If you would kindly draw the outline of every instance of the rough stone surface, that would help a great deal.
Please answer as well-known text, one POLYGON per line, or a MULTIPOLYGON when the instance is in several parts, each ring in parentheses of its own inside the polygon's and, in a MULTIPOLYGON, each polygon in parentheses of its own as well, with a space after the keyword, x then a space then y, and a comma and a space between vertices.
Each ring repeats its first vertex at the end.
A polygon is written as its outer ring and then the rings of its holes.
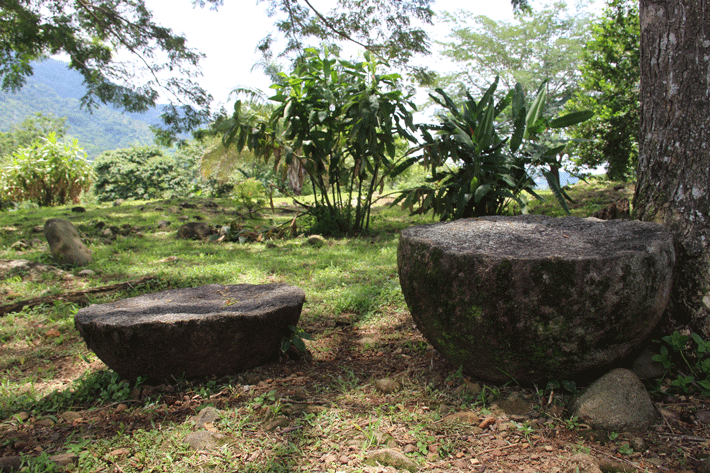
POLYGON ((615 369, 594 382, 585 392, 574 401, 570 408, 571 416, 576 416, 583 422, 597 429, 620 432, 644 431, 660 419, 647 392, 640 380, 632 371, 625 369, 615 369))
POLYGON ((377 390, 385 394, 390 394, 396 392, 400 390, 402 386, 399 382, 393 379, 389 378, 383 378, 375 381, 375 386, 377 390))
POLYGON ((9 456, 5 457, 0 457, 0 472, 4 473, 8 473, 12 472, 19 471, 22 464, 22 457, 18 456, 9 456))
POLYGON ((185 224, 184 224, 178 229, 177 236, 180 239, 204 239, 215 233, 211 225, 204 222, 190 222, 185 224))
POLYGON ((654 351, 649 348, 645 348, 633 361, 630 369, 641 379, 655 379, 663 377, 666 373, 666 370, 661 363, 653 360, 655 355, 654 351))
POLYGON ((307 243, 312 246, 320 247, 326 244, 327 242, 325 238, 320 235, 312 235, 307 238, 307 243))
POLYGON ((413 473, 419 470, 417 463, 409 459, 405 454, 398 450, 388 448, 373 451, 368 453, 364 463, 372 465, 379 464, 385 466, 391 466, 399 470, 406 470, 413 473))
POLYGON ((589 455, 580 453, 572 456, 564 461, 562 469, 562 473, 602 473, 596 460, 589 455))
POLYGON ((297 326, 305 296, 302 289, 284 284, 252 285, 214 285, 170 290, 99 305, 93 305, 79 310, 75 318, 75 324, 88 346, 108 366, 127 379, 134 379, 140 376, 157 379, 188 378, 231 374, 278 359, 281 339, 289 333, 288 325, 297 326))
POLYGON ((402 231, 398 252, 399 277, 403 293, 416 324, 431 344, 455 366, 462 366, 465 372, 492 381, 542 382, 549 379, 569 379, 576 373, 605 367, 627 355, 647 337, 660 319, 670 294, 674 257, 672 236, 659 225, 636 221, 584 219, 573 217, 518 216, 514 217, 489 217, 413 227, 402 231))
POLYGON ((222 413, 218 410, 211 406, 208 406, 203 409, 195 416, 190 420, 195 423, 196 428, 200 429, 204 429, 206 424, 211 424, 222 418, 222 413))
POLYGON ((225 435, 217 432, 211 432, 200 430, 189 434, 182 440, 193 449, 199 451, 214 449, 220 446, 225 440, 225 435))
POLYGON ((80 266, 86 265, 91 262, 91 252, 83 243, 78 232, 72 223, 62 219, 54 218, 46 221, 43 228, 44 235, 48 242, 52 256, 61 264, 66 264, 80 266))

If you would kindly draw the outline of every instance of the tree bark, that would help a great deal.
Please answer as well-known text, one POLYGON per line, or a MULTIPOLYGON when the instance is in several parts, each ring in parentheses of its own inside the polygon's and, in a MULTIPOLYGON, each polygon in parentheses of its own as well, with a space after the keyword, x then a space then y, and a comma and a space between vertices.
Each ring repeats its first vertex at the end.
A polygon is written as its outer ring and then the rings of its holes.
POLYGON ((686 324, 706 337, 710 337, 710 42, 710 0, 640 0, 641 43, 640 86, 641 120, 638 180, 634 201, 634 211, 639 219, 662 223, 675 235, 676 268, 669 314, 674 323, 686 324))

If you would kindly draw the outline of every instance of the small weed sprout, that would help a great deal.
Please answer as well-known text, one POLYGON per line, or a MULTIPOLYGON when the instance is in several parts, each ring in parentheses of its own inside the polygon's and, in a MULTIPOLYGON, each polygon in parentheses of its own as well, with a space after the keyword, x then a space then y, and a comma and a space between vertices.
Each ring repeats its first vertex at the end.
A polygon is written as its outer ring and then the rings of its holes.
POLYGON ((532 446, 532 443, 530 439, 530 434, 534 433, 534 429, 527 421, 521 424, 515 422, 511 422, 515 427, 525 438, 528 443, 532 446))
POLYGON ((569 419, 565 419, 565 424, 568 430, 578 430, 580 424, 579 420, 577 416, 574 416, 569 419))
POLYGON ((697 333, 692 333, 688 336, 677 331, 661 339, 660 353, 653 356, 653 360, 661 364, 667 372, 661 383, 665 381, 668 386, 659 386, 661 390, 667 390, 687 393, 699 392, 704 396, 710 396, 710 341, 705 341, 697 333))
POLYGON ((290 334, 282 339, 280 350, 285 355, 292 346, 300 353, 305 353, 307 350, 305 340, 312 340, 311 335, 304 331, 302 328, 291 325, 288 326, 290 334))

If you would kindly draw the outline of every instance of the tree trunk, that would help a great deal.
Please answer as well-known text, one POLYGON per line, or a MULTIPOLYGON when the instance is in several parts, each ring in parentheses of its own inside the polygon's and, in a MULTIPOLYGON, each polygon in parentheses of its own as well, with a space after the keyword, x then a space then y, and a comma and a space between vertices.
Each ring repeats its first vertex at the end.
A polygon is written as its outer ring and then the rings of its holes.
POLYGON ((641 43, 640 86, 641 122, 638 182, 634 199, 634 211, 641 220, 661 222, 675 235, 676 269, 669 314, 676 323, 687 324, 706 337, 710 337, 710 34, 710 0, 640 0, 641 43))

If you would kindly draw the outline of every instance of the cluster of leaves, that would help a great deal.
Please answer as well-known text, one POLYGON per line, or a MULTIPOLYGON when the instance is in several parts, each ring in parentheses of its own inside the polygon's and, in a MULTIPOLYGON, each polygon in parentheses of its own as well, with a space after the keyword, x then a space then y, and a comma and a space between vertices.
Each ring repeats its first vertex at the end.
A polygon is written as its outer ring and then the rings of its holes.
POLYGON ((582 52, 589 37, 589 20, 587 15, 579 13, 571 15, 565 2, 556 2, 535 10, 516 15, 512 21, 502 20, 498 21, 472 12, 460 10, 453 13, 446 12, 442 20, 451 27, 448 39, 443 45, 443 54, 451 59, 459 66, 455 72, 444 75, 439 85, 451 95, 457 97, 464 95, 466 90, 476 89, 485 90, 492 76, 499 75, 504 90, 512 90, 517 82, 527 91, 532 91, 544 80, 548 80, 548 89, 551 111, 558 111, 577 89, 582 52))
POLYGON ((300 203, 315 220, 314 232, 326 234, 357 234, 369 228, 371 207, 377 191, 382 188, 386 179, 393 177, 410 165, 412 161, 397 160, 396 144, 400 137, 415 141, 410 132, 414 127, 412 120, 413 105, 397 87, 400 76, 393 74, 378 74, 378 61, 372 55, 366 54, 366 60, 357 64, 331 57, 309 49, 292 75, 282 74, 280 83, 272 85, 278 92, 271 99, 279 105, 269 119, 256 121, 244 118, 240 102, 236 102, 234 115, 226 122, 225 145, 236 144, 239 151, 246 145, 258 156, 273 157, 277 165, 282 159, 289 166, 296 160, 308 175, 315 198, 313 204, 300 203))
POLYGON ((239 181, 234 185, 233 194, 237 205, 237 209, 245 209, 251 217, 255 212, 266 204, 266 195, 264 186, 262 182, 254 178, 248 178, 239 181))
POLYGON ((18 202, 30 201, 42 206, 62 205, 72 202, 77 203, 81 194, 90 188, 94 175, 93 170, 77 140, 70 143, 59 142, 55 133, 51 133, 44 140, 36 141, 31 146, 19 149, 11 157, 8 165, 0 171, 0 199, 18 202))
POLYGON ((288 325, 289 335, 282 339, 280 349, 283 354, 287 353, 292 346, 300 353, 305 353, 307 350, 305 340, 313 340, 312 336, 303 329, 292 325, 288 325))
POLYGON ((33 115, 28 116, 20 123, 14 126, 8 132, 0 132, 0 165, 9 160, 12 154, 21 148, 29 147, 37 141, 47 137, 50 133, 54 133, 58 139, 62 139, 66 133, 67 127, 66 122, 66 118, 58 118, 51 114, 45 115, 40 112, 33 115))
POLYGON ((659 354, 654 355, 653 360, 662 364, 666 371, 666 378, 670 378, 670 390, 685 393, 698 392, 705 396, 710 396, 710 341, 705 341, 696 333, 692 333, 688 336, 677 331, 661 339, 662 343, 659 354))
POLYGON ((396 201, 420 214, 431 211, 442 220, 500 214, 506 209, 510 200, 516 202, 524 213, 527 208, 527 197, 523 192, 538 198, 534 190, 535 184, 529 169, 540 169, 561 205, 567 209, 565 200, 569 198, 560 186, 556 170, 560 167, 556 157, 565 149, 565 144, 553 143, 542 135, 551 129, 561 129, 589 118, 589 112, 577 112, 553 119, 545 116, 546 84, 542 84, 530 105, 526 106, 525 94, 520 83, 496 103, 495 94, 498 83, 497 78, 478 102, 468 93, 461 109, 441 88, 431 98, 445 109, 446 114, 440 115, 440 124, 421 126, 424 144, 414 150, 422 154, 415 156, 432 170, 424 185, 405 192, 396 201), (506 138, 500 136, 507 131, 498 119, 504 111, 510 111, 509 122, 513 124, 506 138))
POLYGON ((639 97, 640 63, 639 41, 640 32, 638 0, 608 0, 602 18, 592 26, 592 40, 587 43, 580 68, 582 76, 579 90, 566 106, 570 110, 588 109, 595 111, 595 118, 572 129, 572 137, 579 139, 571 150, 578 156, 575 160, 577 165, 592 167, 606 165, 608 178, 616 180, 625 180, 634 177, 638 159, 638 131, 640 126, 639 97))
POLYGON ((118 199, 149 199, 164 198, 167 194, 178 195, 188 194, 194 189, 196 178, 195 174, 199 176, 197 168, 189 162, 179 162, 172 156, 166 156, 160 148, 152 146, 135 147, 105 152, 94 161, 94 168, 97 176, 94 191, 98 201, 112 201, 118 199))
MULTIPOLYGON (((285 45, 271 34, 261 40, 258 47, 267 59, 272 58, 274 45, 284 46, 281 56, 298 56, 310 46, 325 45, 334 50, 339 49, 338 44, 344 42, 351 42, 385 60, 393 61, 399 64, 405 64, 416 54, 428 54, 429 43, 426 32, 419 24, 431 24, 434 14, 430 7, 432 0, 400 0, 395 2, 389 1, 338 0, 327 3, 329 10, 317 10, 310 1, 276 0, 269 0, 269 14, 273 17, 277 30, 285 39, 285 45)), ((218 0, 205 0, 213 3, 218 0)))

